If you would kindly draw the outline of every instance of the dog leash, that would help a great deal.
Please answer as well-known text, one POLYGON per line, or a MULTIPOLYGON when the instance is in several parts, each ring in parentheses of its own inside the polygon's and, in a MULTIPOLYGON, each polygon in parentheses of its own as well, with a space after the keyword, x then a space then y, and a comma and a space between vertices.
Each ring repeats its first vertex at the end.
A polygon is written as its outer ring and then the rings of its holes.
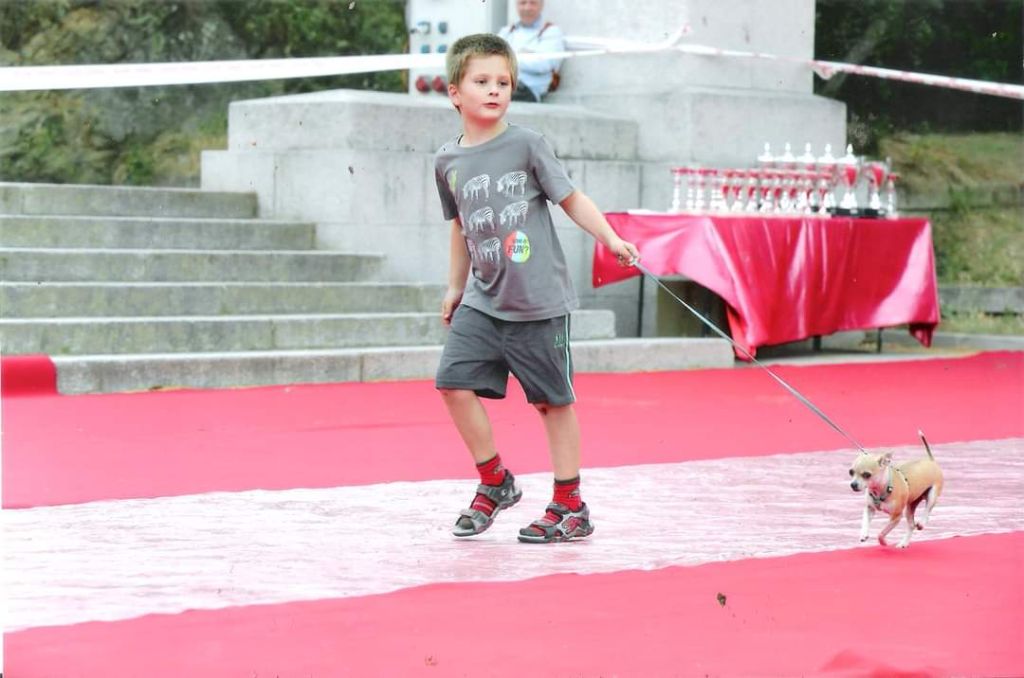
POLYGON ((663 290, 700 320, 704 324, 728 342, 756 365, 762 368, 774 379, 816 415, 824 421, 832 428, 856 446, 861 452, 865 452, 863 446, 802 394, 758 360, 729 336, 690 305, 679 297, 636 259, 630 264, 656 282, 663 290))

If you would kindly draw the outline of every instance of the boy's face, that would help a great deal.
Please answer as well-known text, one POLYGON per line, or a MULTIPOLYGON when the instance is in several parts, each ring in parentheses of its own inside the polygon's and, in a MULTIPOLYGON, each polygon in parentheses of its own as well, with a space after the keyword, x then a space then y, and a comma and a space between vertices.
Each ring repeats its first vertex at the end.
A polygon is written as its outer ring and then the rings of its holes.
POLYGON ((508 61, 504 56, 496 55, 470 57, 461 82, 456 85, 449 85, 449 95, 453 104, 458 107, 463 118, 479 123, 497 122, 502 119, 510 103, 512 91, 512 79, 508 61))

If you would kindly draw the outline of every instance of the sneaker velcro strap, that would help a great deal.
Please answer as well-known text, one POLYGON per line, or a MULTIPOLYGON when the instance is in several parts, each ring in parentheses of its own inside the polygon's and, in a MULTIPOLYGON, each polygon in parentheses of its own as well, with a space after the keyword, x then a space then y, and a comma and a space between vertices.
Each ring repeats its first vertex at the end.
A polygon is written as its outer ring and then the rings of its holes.
POLYGON ((507 482, 500 485, 492 485, 480 484, 477 488, 477 493, 488 498, 496 504, 500 505, 508 502, 513 497, 514 486, 512 482, 507 482))
POLYGON ((475 529, 479 531, 481 527, 491 522, 492 517, 479 510, 471 508, 465 508, 460 510, 460 516, 468 518, 473 524, 475 529))
POLYGON ((547 505, 545 515, 537 520, 533 521, 532 526, 542 530, 549 535, 555 530, 565 533, 562 527, 562 523, 565 517, 569 512, 568 508, 561 504, 554 503, 547 505), (558 521, 553 521, 550 515, 552 513, 558 516, 558 521))
POLYGON ((465 508, 460 510, 460 515, 476 521, 486 522, 490 517, 485 513, 477 509, 471 508, 465 508))
POLYGON ((557 503, 551 503, 546 506, 546 511, 550 512, 555 513, 563 517, 571 512, 567 506, 557 503))

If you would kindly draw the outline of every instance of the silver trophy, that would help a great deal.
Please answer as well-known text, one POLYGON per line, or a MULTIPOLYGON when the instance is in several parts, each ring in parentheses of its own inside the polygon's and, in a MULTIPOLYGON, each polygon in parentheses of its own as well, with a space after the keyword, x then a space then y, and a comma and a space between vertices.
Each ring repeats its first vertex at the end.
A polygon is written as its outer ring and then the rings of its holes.
POLYGON ((747 173, 747 199, 745 204, 741 210, 746 213, 753 214, 758 212, 759 195, 758 186, 760 178, 760 170, 749 170, 747 173))
POLYGON ((809 179, 810 173, 805 171, 798 171, 794 179, 796 195, 795 202, 795 211, 801 215, 807 215, 813 213, 812 203, 813 187, 813 182, 809 179))
POLYGON ((837 168, 837 160, 832 154, 832 144, 826 144, 823 155, 817 158, 816 167, 821 171, 818 178, 819 200, 819 214, 824 215, 833 214, 837 207, 834 192, 839 179, 837 168))
POLYGON ((801 168, 807 171, 811 171, 815 169, 816 165, 816 159, 812 152, 812 146, 809 142, 805 144, 804 153, 796 159, 799 164, 800 164, 801 168))
POLYGON ((889 169, 885 162, 875 161, 867 164, 869 187, 869 194, 868 207, 864 212, 866 216, 876 217, 880 217, 884 215, 885 211, 883 207, 881 196, 881 192, 886 183, 889 172, 889 169))
POLYGON ((745 210, 744 190, 748 174, 747 170, 737 169, 726 173, 731 185, 732 201, 730 207, 730 212, 737 214, 741 213, 745 210))
POLYGON ((686 195, 685 210, 692 213, 696 208, 696 179, 697 169, 693 168, 685 168, 686 184, 686 195))
POLYGON ((860 211, 856 196, 856 187, 861 169, 861 159, 853 154, 852 144, 848 144, 846 154, 838 162, 840 175, 845 187, 845 192, 839 203, 836 213, 845 216, 858 216, 860 211))
POLYGON ((710 172, 710 183, 711 193, 709 207, 710 211, 716 213, 728 212, 727 197, 727 193, 728 189, 725 175, 720 171, 713 168, 710 172))
POLYGON ((695 182, 695 194, 693 207, 693 211, 699 213, 704 211, 705 205, 705 189, 709 170, 705 168, 699 168, 694 170, 695 182))
POLYGON ((762 198, 759 207, 759 213, 766 214, 772 214, 776 212, 776 195, 779 185, 779 180, 777 170, 761 170, 761 184, 762 198))
POLYGON ((887 218, 894 219, 898 218, 896 186, 895 185, 899 178, 898 174, 890 170, 887 177, 886 200, 886 214, 887 218))
POLYGON ((832 165, 815 174, 815 179, 817 183, 818 203, 817 215, 825 217, 829 216, 836 210, 836 205, 833 191, 835 183, 835 166, 832 165))
POLYGON ((779 174, 779 198, 777 206, 777 212, 786 215, 792 214, 795 210, 794 195, 794 186, 795 188, 793 173, 791 170, 782 170, 779 174))
POLYGON ((789 170, 795 169, 796 165, 796 158, 792 153, 791 148, 791 144, 787 142, 784 146, 784 152, 777 160, 778 166, 784 169, 789 170))
POLYGON ((683 176, 685 169, 681 167, 675 167, 670 169, 673 181, 672 201, 669 212, 677 213, 681 210, 682 186, 683 176))

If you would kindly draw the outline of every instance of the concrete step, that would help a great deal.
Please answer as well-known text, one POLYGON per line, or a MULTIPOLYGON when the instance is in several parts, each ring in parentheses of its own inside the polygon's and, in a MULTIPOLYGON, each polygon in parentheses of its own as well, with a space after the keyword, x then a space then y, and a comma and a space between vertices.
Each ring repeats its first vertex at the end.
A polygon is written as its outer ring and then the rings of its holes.
MULTIPOLYGON (((1007 334, 978 334, 943 332, 934 332, 931 345, 932 349, 964 351, 1024 351, 1024 336, 1007 334)), ((895 328, 887 328, 882 331, 882 339, 883 347, 891 347, 896 346, 918 350, 924 350, 916 340, 905 329, 895 328)))
POLYGON ((32 282, 55 281, 147 281, 155 282, 184 281, 332 281, 341 282, 367 280, 378 272, 383 262, 383 256, 376 254, 358 254, 321 251, 285 251, 263 252, 218 250, 177 250, 0 248, 0 280, 32 282))
MULTIPOLYGON (((394 152, 403 153, 407 164, 411 153, 433 154, 439 146, 451 138, 451 105, 445 97, 414 97, 399 93, 338 89, 311 93, 235 101, 229 106, 228 145, 230 152, 281 152, 294 150, 369 151, 377 154, 394 152)), ((638 123, 630 117, 619 117, 596 111, 596 107, 553 104, 522 106, 516 104, 511 114, 515 122, 540 132, 556 146, 559 157, 578 159, 631 159, 636 157, 638 144, 638 123)))
MULTIPOLYGON (((437 312, 426 313, 364 313, 342 314, 82 318, 0 319, 0 344, 8 354, 42 353, 52 355, 199 352, 219 352, 443 344, 445 330, 437 312)), ((613 311, 587 310, 573 314, 572 337, 579 339, 602 339, 615 337, 613 311)))
POLYGON ((364 313, 386 310, 393 312, 437 312, 445 291, 445 285, 359 282, 355 283, 263 283, 256 282, 222 283, 195 283, 48 282, 44 283, 0 283, 0 305, 6 318, 38 318, 124 316, 168 316, 250 314, 364 313))
POLYGON ((944 312, 981 312, 995 314, 1024 314, 1024 286, 1006 287, 992 287, 969 285, 939 285, 940 304, 944 312))
POLYGON ((96 248, 237 250, 309 250, 315 246, 315 225, 310 223, 245 219, 221 219, 110 217, 30 216, 0 216, 0 247, 27 248, 96 248))
POLYGON ((156 217, 252 218, 257 216, 257 199, 255 193, 209 191, 193 189, 27 183, 0 183, 0 213, 10 215, 144 216, 156 217))
MULTIPOLYGON (((154 390, 170 388, 220 388, 305 383, 356 382, 433 378, 442 350, 440 345, 360 348, 306 351, 284 351, 130 355, 92 355, 55 357, 59 392, 69 394, 154 390)), ((610 339, 574 341, 572 347, 576 373, 599 372, 658 371, 732 367, 734 358, 730 346, 723 339, 662 338, 658 339, 610 339)))

